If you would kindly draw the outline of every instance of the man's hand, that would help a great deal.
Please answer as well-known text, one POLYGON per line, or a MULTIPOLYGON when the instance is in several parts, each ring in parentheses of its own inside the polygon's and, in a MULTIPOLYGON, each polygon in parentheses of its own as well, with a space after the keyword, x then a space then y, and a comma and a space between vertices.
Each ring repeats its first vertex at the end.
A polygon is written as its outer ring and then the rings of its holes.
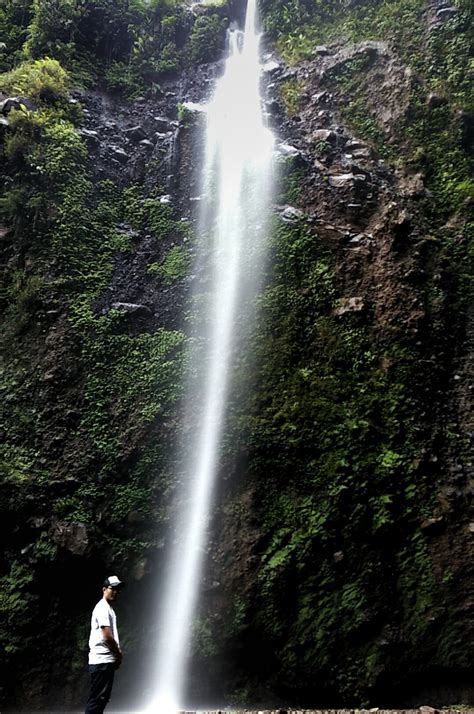
POLYGON ((111 652, 115 658, 115 668, 118 669, 122 662, 123 656, 122 651, 113 636, 112 631, 110 627, 105 626, 101 628, 104 640, 106 645, 111 652))
POLYGON ((115 669, 119 669, 122 663, 123 658, 123 654, 121 649, 119 648, 118 654, 116 655, 115 668, 115 669))

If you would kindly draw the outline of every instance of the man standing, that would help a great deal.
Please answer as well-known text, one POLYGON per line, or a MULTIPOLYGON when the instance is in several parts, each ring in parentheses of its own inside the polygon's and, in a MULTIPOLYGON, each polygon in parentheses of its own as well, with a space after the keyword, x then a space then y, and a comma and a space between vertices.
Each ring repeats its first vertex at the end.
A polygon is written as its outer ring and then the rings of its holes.
POLYGON ((116 576, 108 576, 103 585, 103 596, 93 610, 91 620, 91 631, 89 641, 89 663, 88 668, 90 676, 90 692, 86 707, 85 714, 102 714, 110 698, 114 677, 115 670, 121 666, 122 656, 113 605, 125 583, 116 576))

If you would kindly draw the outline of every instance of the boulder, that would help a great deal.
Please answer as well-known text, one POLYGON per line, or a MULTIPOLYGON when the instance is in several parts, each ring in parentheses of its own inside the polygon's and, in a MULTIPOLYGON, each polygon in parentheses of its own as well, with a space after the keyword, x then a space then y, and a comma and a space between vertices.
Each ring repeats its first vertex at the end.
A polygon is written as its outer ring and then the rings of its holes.
POLYGON ((51 536, 54 542, 72 553, 80 556, 84 555, 88 549, 89 545, 88 531, 86 525, 80 522, 70 522, 56 521, 51 529, 51 536))
MULTIPOLYGON (((168 118, 161 116, 154 116, 153 119, 157 130, 161 132, 167 132, 172 130, 172 122, 168 118)), ((186 103, 185 106, 188 111, 192 111, 189 105, 191 103, 186 103)))
POLYGON ((339 302, 339 306, 335 308, 331 313, 336 316, 341 316, 347 313, 352 312, 358 312, 362 311, 365 307, 365 303, 363 298, 359 296, 355 297, 341 298, 339 302))
POLYGON ((292 165, 302 165, 306 163, 306 161, 303 154, 300 150, 293 146, 284 142, 277 144, 276 148, 277 158, 284 162, 288 162, 292 165))
POLYGON ((123 149, 114 145, 110 145, 110 150, 114 159, 115 159, 122 164, 124 164, 128 162, 129 156, 123 149))
POLYGON ((148 138, 145 130, 139 125, 137 125, 124 130, 124 133, 127 138, 134 142, 140 142, 143 140, 148 138))
POLYGON ((319 92, 312 96, 312 101, 317 104, 327 102, 331 97, 331 96, 328 91, 324 90, 319 92))
POLYGON ((121 302, 114 302, 111 306, 113 309, 120 310, 129 314, 147 316, 151 315, 151 310, 147 306, 140 304, 121 302))
POLYGON ((305 217, 303 211, 292 206, 286 206, 280 211, 280 216, 283 221, 290 223, 294 223, 299 221, 305 217))
POLYGON ((348 186, 348 185, 352 185, 356 182, 365 181, 366 179, 365 174, 358 174, 348 173, 344 174, 329 176, 328 180, 330 185, 336 188, 344 188, 348 186))
POLYGON ((427 100, 427 104, 430 109, 437 108, 447 104, 448 101, 446 97, 439 95, 435 93, 429 93, 427 100))
POLYGON ((37 108, 33 101, 26 97, 9 97, 0 102, 0 111, 5 117, 12 109, 19 110, 23 107, 30 111, 36 111, 37 108))
POLYGON ((150 151, 154 150, 154 146, 153 142, 148 139, 144 139, 138 142, 139 146, 141 146, 150 151))
POLYGON ((262 70, 264 73, 269 74, 273 74, 278 70, 280 69, 280 64, 274 60, 270 60, 263 65, 262 70))
POLYGON ((437 18, 441 20, 446 20, 452 17, 456 14, 458 13, 457 8, 450 6, 452 7, 446 7, 438 9, 436 13, 437 18))
POLYGON ((88 146, 92 148, 96 148, 100 145, 100 141, 99 136, 97 131, 86 129, 79 129, 79 134, 84 137, 88 146))
POLYGON ((446 524, 445 525, 445 520, 443 516, 437 516, 439 517, 434 517, 423 519, 419 527, 426 532, 430 532, 433 533, 438 532, 444 528, 446 524))
POLYGON ((366 143, 363 142, 357 139, 349 139, 345 144, 345 150, 346 150, 352 153, 356 150, 368 148, 366 143))
POLYGON ((313 132, 311 136, 311 141, 314 143, 322 142, 322 141, 331 143, 335 143, 337 139, 337 135, 334 131, 327 129, 320 129, 313 132))
POLYGON ((372 155, 372 153, 369 147, 368 147, 356 149, 352 152, 352 156, 357 159, 370 159, 372 155))
POLYGON ((312 51, 313 56, 325 56, 331 54, 331 50, 325 45, 319 45, 314 48, 313 53, 312 51))

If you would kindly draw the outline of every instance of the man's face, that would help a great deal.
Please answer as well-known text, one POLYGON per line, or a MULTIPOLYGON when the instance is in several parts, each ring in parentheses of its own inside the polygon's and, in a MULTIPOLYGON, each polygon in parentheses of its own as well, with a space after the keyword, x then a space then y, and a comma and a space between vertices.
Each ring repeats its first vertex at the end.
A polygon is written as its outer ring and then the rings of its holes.
POLYGON ((112 587, 113 586, 103 587, 104 596, 107 601, 107 602, 112 603, 117 599, 119 593, 119 589, 112 587))

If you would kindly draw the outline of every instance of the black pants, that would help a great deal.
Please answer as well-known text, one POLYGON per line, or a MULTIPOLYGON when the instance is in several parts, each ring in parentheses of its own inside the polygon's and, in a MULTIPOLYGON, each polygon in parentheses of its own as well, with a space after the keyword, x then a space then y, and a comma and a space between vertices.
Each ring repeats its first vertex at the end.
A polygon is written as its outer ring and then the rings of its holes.
POLYGON ((88 669, 90 676, 90 692, 85 711, 85 714, 103 714, 105 708, 110 698, 114 677, 116 667, 115 663, 105 663, 103 664, 88 665, 88 669))

